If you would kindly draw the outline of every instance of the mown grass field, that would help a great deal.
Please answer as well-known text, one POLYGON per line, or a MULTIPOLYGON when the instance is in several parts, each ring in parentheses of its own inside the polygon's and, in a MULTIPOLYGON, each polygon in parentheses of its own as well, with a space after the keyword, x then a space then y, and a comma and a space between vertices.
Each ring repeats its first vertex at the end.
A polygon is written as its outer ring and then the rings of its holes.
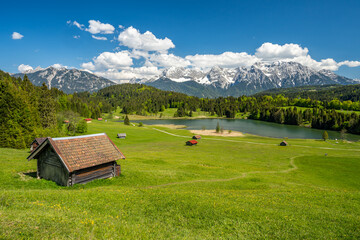
POLYGON ((187 130, 178 130, 156 127, 176 136, 155 130, 153 126, 137 127, 115 122, 95 122, 89 123, 89 134, 104 132, 108 134, 128 159, 119 162, 122 167, 122 175, 116 178, 94 181, 85 185, 77 185, 73 187, 62 187, 46 180, 38 180, 22 173, 36 171, 36 161, 26 161, 27 150, 0 149, 0 239, 170 239, 360 239, 360 143, 342 143, 336 144, 313 140, 288 140, 290 147, 278 147, 280 140, 253 136, 232 138, 204 137, 197 146, 187 147, 184 142, 192 136, 187 130), (117 132, 127 132, 127 139, 115 139, 117 132))

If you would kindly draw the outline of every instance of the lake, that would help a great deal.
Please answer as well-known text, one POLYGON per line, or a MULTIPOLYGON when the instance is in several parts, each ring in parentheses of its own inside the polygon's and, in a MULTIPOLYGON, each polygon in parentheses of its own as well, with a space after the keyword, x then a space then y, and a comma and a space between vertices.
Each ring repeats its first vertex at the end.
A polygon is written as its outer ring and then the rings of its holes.
MULTIPOLYGON (((318 139, 322 139, 322 134, 324 130, 321 130, 309 128, 290 125, 286 125, 267 122, 254 120, 244 119, 192 119, 194 120, 186 119, 168 119, 164 120, 153 120, 133 121, 136 122, 142 122, 149 125, 164 124, 186 125, 188 127, 185 129, 196 130, 201 129, 205 126, 205 129, 216 129, 217 122, 226 130, 232 130, 255 135, 262 136, 277 138, 285 138, 318 139)), ((340 139, 340 132, 327 130, 330 139, 340 139)), ((346 134, 346 139, 352 141, 360 141, 360 135, 346 134)))

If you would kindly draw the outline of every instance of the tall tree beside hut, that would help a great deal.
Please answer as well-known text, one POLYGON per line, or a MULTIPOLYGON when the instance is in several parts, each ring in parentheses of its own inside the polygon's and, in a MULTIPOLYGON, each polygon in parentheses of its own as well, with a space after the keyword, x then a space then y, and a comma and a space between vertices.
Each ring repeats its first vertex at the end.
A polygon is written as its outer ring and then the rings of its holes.
POLYGON ((54 99, 51 95, 50 91, 48 91, 47 87, 44 82, 41 88, 41 90, 38 107, 39 112, 40 116, 40 121, 43 128, 51 128, 56 127, 57 123, 56 112, 56 104, 54 99))

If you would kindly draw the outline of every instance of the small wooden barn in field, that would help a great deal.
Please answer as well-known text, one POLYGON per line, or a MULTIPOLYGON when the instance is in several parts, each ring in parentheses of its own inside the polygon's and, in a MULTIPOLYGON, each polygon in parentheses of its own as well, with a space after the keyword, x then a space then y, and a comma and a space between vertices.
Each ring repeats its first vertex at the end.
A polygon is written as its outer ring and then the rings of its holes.
POLYGON ((197 145, 198 142, 195 140, 190 140, 186 142, 186 145, 193 146, 193 145, 197 145))
POLYGON ((101 179, 113 177, 120 174, 120 167, 116 162, 116 160, 125 159, 125 157, 117 147, 105 133, 100 134, 86 135, 82 136, 57 138, 47 138, 28 156, 27 160, 37 159, 37 177, 51 180, 60 185, 67 186, 71 186, 77 183, 86 183, 95 179, 101 179))
POLYGON ((280 144, 280 146, 288 146, 288 143, 286 141, 282 141, 280 144))
POLYGON ((126 138, 126 133, 118 133, 117 136, 117 138, 124 139, 126 138))
POLYGON ((35 138, 31 144, 30 145, 30 151, 33 152, 42 142, 46 140, 46 137, 42 137, 44 138, 35 138))
POLYGON ((195 135, 191 138, 194 139, 201 139, 201 136, 199 135, 195 135))
POLYGON ((87 123, 91 123, 92 119, 91 118, 87 118, 83 120, 87 122, 87 123))

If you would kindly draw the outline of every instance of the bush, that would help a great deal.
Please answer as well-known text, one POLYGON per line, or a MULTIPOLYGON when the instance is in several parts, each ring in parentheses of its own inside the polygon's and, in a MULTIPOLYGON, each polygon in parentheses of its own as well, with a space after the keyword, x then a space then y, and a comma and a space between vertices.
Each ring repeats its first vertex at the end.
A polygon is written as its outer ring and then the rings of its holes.
POLYGON ((329 137, 327 131, 324 131, 322 135, 323 140, 326 141, 329 137))
POLYGON ((141 122, 140 121, 138 126, 140 127, 143 127, 143 123, 141 122))
POLYGON ((76 133, 86 133, 87 131, 87 123, 84 121, 82 120, 77 124, 76 129, 76 133))

